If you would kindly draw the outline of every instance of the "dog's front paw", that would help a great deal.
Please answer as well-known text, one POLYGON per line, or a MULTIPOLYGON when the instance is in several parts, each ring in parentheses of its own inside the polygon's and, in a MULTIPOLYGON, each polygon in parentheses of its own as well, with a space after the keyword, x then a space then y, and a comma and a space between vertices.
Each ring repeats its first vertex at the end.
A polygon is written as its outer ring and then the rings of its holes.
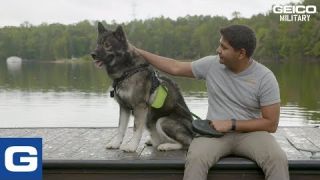
POLYGON ((150 146, 154 145, 153 144, 150 138, 145 142, 145 145, 150 146))
POLYGON ((161 144, 156 148, 160 151, 165 151, 174 150, 178 150, 182 148, 182 145, 180 144, 166 143, 162 144, 161 144))
POLYGON ((121 150, 125 152, 135 152, 138 146, 138 144, 130 143, 126 144, 122 144, 120 147, 120 151, 121 150))
POLYGON ((121 141, 117 140, 115 140, 111 141, 111 142, 107 144, 106 149, 119 149, 120 145, 121 145, 121 141))

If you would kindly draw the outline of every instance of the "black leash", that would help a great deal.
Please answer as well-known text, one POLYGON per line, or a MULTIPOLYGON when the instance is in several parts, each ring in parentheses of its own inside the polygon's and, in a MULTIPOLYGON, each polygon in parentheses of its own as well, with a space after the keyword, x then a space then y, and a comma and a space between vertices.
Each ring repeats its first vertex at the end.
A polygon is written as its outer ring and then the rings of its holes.
POLYGON ((200 117, 193 113, 189 110, 188 110, 180 104, 178 102, 177 104, 179 107, 180 108, 186 112, 186 113, 190 113, 194 118, 198 120, 202 120, 200 117))
MULTIPOLYGON (((189 113, 198 120, 202 120, 200 117, 193 113, 188 109, 187 109, 177 102, 176 105, 180 108, 187 113, 189 113)), ((167 93, 169 92, 165 89, 167 92, 167 93)))

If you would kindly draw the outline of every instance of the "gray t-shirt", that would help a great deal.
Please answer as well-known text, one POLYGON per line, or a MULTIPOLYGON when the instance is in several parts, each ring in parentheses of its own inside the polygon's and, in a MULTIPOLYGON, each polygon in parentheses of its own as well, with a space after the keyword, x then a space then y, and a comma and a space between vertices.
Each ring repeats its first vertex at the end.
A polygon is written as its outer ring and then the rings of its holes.
POLYGON ((250 66, 240 73, 236 74, 231 71, 224 65, 219 63, 219 56, 208 56, 192 62, 192 72, 197 79, 205 79, 208 93, 208 108, 207 119, 212 120, 224 120, 234 118, 238 120, 246 120, 260 118, 261 116, 261 106, 266 106, 281 102, 280 101, 280 96, 278 83, 273 73, 263 65, 253 60, 250 66))

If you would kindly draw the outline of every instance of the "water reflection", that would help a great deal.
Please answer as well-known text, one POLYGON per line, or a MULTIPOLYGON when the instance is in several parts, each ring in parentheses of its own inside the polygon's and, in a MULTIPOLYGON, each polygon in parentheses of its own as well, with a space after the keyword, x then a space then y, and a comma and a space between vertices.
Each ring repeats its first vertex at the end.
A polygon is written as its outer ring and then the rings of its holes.
MULTIPOLYGON (((0 127, 77 127, 88 126, 92 127, 101 126, 117 126, 118 122, 118 106, 114 100, 110 98, 107 90, 110 86, 111 82, 103 70, 97 70, 92 64, 87 62, 83 63, 79 62, 75 63, 45 63, 23 62, 19 71, 11 71, 6 64, 0 64, 0 116, 1 122, 0 127)), ((268 65, 274 72, 279 82, 282 102, 280 122, 281 126, 298 126, 319 124, 320 120, 320 98, 319 93, 320 85, 319 81, 320 73, 320 64, 272 64, 268 65)), ((174 78, 179 85, 184 94, 187 104, 193 112, 204 118, 207 110, 207 97, 205 85, 203 81, 192 80, 187 78, 178 78, 174 78)))

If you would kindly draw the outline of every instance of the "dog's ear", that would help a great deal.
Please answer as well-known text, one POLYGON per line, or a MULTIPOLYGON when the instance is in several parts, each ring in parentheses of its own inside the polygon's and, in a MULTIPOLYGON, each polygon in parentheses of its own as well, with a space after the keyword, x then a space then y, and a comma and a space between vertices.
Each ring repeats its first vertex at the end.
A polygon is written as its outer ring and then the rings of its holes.
POLYGON ((114 33, 115 36, 119 41, 126 42, 126 39, 125 34, 123 30, 122 26, 118 26, 114 33))
POLYGON ((106 31, 106 30, 102 23, 98 22, 98 30, 99 34, 100 34, 106 31))

